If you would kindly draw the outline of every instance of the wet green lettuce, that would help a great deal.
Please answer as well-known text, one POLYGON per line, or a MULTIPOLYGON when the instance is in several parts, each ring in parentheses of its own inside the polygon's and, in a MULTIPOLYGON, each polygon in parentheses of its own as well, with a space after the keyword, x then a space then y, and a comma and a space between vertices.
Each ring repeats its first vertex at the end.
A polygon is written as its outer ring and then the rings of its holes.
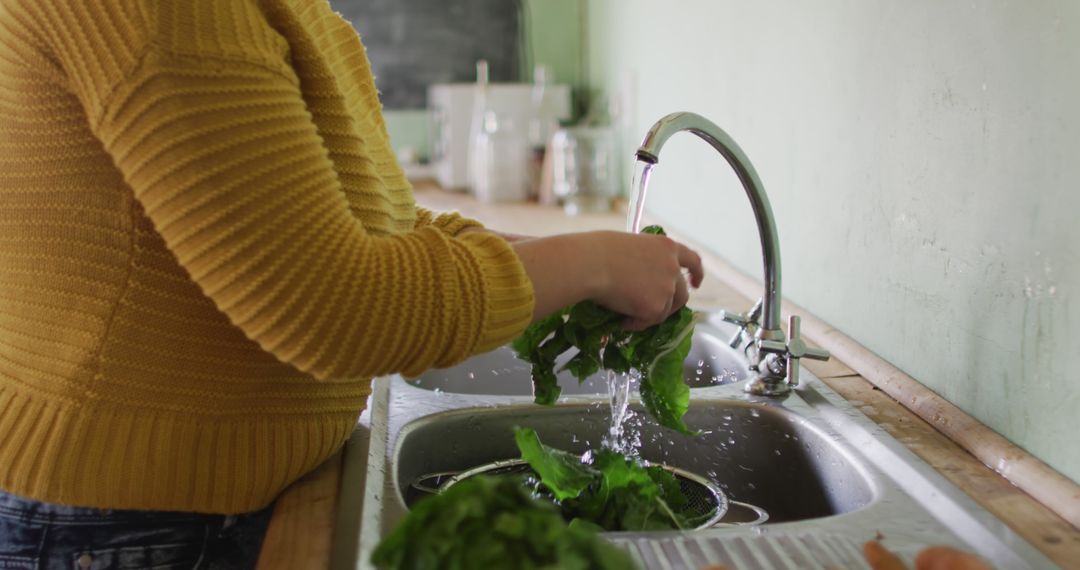
POLYGON ((505 569, 632 570, 638 567, 630 555, 598 537, 600 531, 647 531, 695 528, 712 514, 690 512, 688 502, 673 474, 659 467, 644 465, 619 453, 605 449, 592 452, 587 463, 576 455, 544 445, 533 429, 515 427, 515 440, 522 457, 536 476, 500 475, 471 477, 417 503, 397 527, 377 545, 370 562, 381 570, 462 570, 476 568, 505 569))
POLYGON ((573 454, 543 445, 534 429, 515 427, 515 438, 522 457, 538 476, 542 487, 560 507, 563 516, 573 527, 586 527, 601 531, 643 531, 691 529, 701 522, 686 512, 688 501, 674 476, 661 467, 644 465, 613 450, 603 449, 592 452, 589 464, 573 454))
POLYGON ((501 570, 565 569, 570 570, 630 570, 638 567, 628 554, 597 536, 595 529, 584 525, 569 525, 553 503, 535 498, 521 476, 477 476, 454 485, 442 493, 419 502, 396 528, 376 548, 370 561, 381 570, 470 570, 479 568, 501 570))
MULTIPOLYGON (((585 301, 568 307, 532 325, 511 344, 520 359, 530 362, 535 403, 553 406, 561 393, 556 374, 564 368, 580 381, 604 369, 624 374, 635 368, 641 375, 639 393, 648 413, 662 425, 686 434, 693 434, 682 420, 689 406, 690 392, 683 375, 682 365, 691 348, 692 336, 697 315, 685 306, 660 324, 634 333, 622 328, 625 317, 590 301, 585 301), (573 348, 578 351, 561 369, 556 369, 556 359, 573 348)), ((663 230, 658 226, 648 226, 643 232, 663 235, 663 230)))

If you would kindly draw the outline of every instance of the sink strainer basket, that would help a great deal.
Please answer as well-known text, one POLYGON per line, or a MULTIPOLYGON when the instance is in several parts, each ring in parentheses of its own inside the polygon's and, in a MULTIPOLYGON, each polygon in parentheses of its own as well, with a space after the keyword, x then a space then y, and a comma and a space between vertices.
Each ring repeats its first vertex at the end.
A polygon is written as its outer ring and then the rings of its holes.
MULTIPOLYGON (((680 485, 680 489, 688 500, 688 504, 681 513, 691 520, 703 520, 695 529, 738 524, 760 524, 768 520, 768 514, 758 507, 744 503, 729 500, 726 495, 718 486, 704 478, 678 468, 660 464, 659 466, 673 475, 680 485), (744 510, 748 509, 753 513, 751 519, 743 522, 727 523, 722 521, 732 505, 744 510)), ((433 473, 420 476, 412 484, 413 488, 426 493, 437 494, 459 482, 478 475, 487 475, 491 476, 508 475, 536 474, 522 458, 496 461, 463 471, 433 473)))

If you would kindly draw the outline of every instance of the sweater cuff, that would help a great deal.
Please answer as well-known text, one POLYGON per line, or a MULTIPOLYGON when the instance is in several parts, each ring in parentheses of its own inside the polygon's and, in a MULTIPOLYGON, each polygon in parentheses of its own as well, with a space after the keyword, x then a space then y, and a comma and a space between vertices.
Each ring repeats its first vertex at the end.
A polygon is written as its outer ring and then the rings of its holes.
POLYGON ((423 208, 417 208, 417 222, 416 227, 420 227, 426 225, 437 228, 451 236, 457 236, 463 230, 467 228, 484 228, 483 224, 476 220, 462 216, 459 212, 436 213, 423 208))
MULTIPOLYGON (((481 273, 482 287, 486 293, 478 340, 471 353, 476 354, 492 350, 515 339, 531 323, 535 302, 533 286, 522 264, 509 243, 495 234, 488 232, 471 232, 460 236, 457 240, 467 246, 475 257, 481 273)), ((464 296, 470 291, 463 291, 464 296)))

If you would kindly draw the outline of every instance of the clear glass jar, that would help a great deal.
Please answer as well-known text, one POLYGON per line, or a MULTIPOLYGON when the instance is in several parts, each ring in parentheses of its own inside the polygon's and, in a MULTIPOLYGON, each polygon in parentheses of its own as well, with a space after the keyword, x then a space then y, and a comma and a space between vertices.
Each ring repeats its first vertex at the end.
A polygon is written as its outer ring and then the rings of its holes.
POLYGON ((619 183, 616 172, 617 158, 615 154, 615 143, 613 131, 607 127, 576 127, 561 129, 552 137, 552 156, 553 180, 552 191, 562 204, 565 212, 571 215, 586 212, 610 212, 614 198, 618 195, 619 183))
POLYGON ((486 202, 518 202, 527 200, 529 192, 528 164, 529 160, 529 147, 526 135, 513 121, 511 117, 497 114, 493 111, 488 111, 485 116, 482 129, 477 138, 475 146, 476 168, 476 177, 473 190, 477 199, 486 202))

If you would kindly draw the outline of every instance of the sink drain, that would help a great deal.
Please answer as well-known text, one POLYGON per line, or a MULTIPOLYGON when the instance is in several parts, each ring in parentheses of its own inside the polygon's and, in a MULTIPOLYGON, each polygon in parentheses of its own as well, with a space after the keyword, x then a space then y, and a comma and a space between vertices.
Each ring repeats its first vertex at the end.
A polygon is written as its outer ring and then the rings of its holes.
MULTIPOLYGON (((680 489, 689 502, 682 512, 692 519, 705 519, 695 530, 713 527, 761 524, 768 520, 767 512, 756 506, 736 501, 730 501, 722 490, 718 486, 704 478, 676 467, 660 464, 659 467, 672 474, 678 482, 680 489), (739 513, 730 520, 725 520, 725 516, 733 511, 739 513)), ((463 471, 452 471, 426 474, 416 478, 411 484, 412 488, 423 493, 438 494, 453 485, 469 478, 481 475, 495 476, 506 475, 536 475, 530 466, 521 458, 496 461, 463 471)))

